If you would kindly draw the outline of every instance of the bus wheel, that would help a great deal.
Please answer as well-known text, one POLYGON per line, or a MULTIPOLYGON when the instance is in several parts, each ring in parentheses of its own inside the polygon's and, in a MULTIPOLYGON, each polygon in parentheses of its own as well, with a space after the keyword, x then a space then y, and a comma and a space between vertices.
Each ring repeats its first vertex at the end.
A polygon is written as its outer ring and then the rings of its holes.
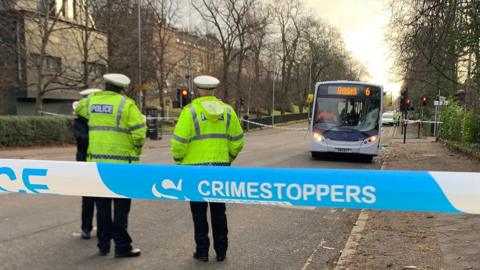
POLYGON ((312 159, 317 160, 322 158, 322 153, 318 152, 311 152, 312 159))
POLYGON ((374 156, 372 155, 364 155, 362 158, 362 159, 364 162, 368 162, 369 163, 373 161, 374 156))

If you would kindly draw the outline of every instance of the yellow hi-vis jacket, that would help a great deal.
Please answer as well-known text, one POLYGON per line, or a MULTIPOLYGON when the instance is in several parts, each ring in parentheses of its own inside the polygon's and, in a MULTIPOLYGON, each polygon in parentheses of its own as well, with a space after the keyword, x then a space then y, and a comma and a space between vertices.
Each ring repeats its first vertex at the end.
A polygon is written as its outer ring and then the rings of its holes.
POLYGON ((229 165, 235 159, 242 149, 244 144, 243 133, 240 123, 234 111, 229 105, 225 104, 213 96, 207 96, 194 99, 191 104, 183 108, 173 134, 171 141, 171 151, 176 164, 193 165, 229 165))
POLYGON ((138 163, 140 155, 142 151, 147 129, 144 117, 139 110, 134 101, 116 92, 108 91, 101 91, 90 95, 80 101, 75 111, 76 114, 85 118, 88 120, 89 136, 89 143, 87 153, 87 161, 119 163, 138 163))

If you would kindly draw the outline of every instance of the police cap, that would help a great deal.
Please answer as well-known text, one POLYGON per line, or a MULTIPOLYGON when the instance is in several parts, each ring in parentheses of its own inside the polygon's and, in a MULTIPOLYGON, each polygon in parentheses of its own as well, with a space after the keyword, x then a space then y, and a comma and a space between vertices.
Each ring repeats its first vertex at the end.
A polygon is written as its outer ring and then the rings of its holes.
POLYGON ((214 90, 219 85, 220 81, 216 78, 212 76, 204 75, 200 75, 202 76, 197 76, 193 81, 195 85, 198 89, 209 90, 214 90))
POLYGON ((129 85, 131 81, 130 80, 128 77, 122 74, 114 73, 111 73, 103 75, 105 82, 115 86, 123 88, 127 88, 129 85))
POLYGON ((79 102, 78 101, 74 101, 72 104, 72 109, 75 111, 78 106, 79 102))
POLYGON ((79 92, 79 94, 83 96, 87 96, 93 93, 99 92, 103 90, 102 89, 92 88, 88 89, 87 89, 79 92))

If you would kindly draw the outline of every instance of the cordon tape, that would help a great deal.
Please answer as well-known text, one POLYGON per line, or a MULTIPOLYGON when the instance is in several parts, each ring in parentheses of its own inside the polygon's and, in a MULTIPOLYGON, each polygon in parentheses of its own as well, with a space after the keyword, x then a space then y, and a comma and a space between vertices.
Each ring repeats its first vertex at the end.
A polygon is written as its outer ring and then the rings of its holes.
POLYGON ((122 164, 82 162, 0 159, 0 192, 68 195, 160 200, 189 201, 203 201, 254 204, 368 209, 480 214, 480 173, 456 172, 363 170, 234 167, 122 164))

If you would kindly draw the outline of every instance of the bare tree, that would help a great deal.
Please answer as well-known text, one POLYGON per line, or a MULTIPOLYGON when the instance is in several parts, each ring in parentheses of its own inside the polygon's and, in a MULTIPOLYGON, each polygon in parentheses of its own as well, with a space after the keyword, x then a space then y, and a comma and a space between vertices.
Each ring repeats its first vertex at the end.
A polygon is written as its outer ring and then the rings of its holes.
POLYGON ((391 34, 389 38, 392 42, 392 46, 397 57, 396 65, 398 74, 405 80, 405 86, 408 86, 416 100, 421 95, 435 96, 440 88, 442 95, 452 94, 460 88, 470 89, 469 82, 476 82, 480 78, 479 69, 479 44, 480 36, 478 15, 480 7, 478 1, 462 0, 420 0, 412 1, 392 2, 391 6, 393 15, 391 22, 391 34))
POLYGON ((90 88, 106 71, 106 41, 106 35, 100 32, 96 29, 96 25, 91 12, 97 7, 93 0, 82 0, 77 2, 76 11, 77 11, 76 18, 80 23, 71 29, 71 35, 75 37, 74 41, 82 60, 78 73, 79 87, 82 88, 90 88))
POLYGON ((62 1, 61 7, 57 8, 55 1, 43 0, 39 3, 43 6, 38 10, 36 15, 29 19, 35 23, 33 29, 26 30, 27 39, 32 41, 31 45, 36 46, 36 54, 31 55, 31 58, 27 56, 35 71, 35 81, 31 83, 36 89, 36 99, 35 108, 38 115, 43 111, 43 99, 48 92, 64 89, 65 86, 69 86, 76 87, 67 81, 62 81, 62 75, 66 72, 68 67, 63 65, 60 58, 51 58, 48 53, 49 47, 52 46, 52 38, 55 32, 66 30, 72 26, 59 23, 62 12, 66 12, 62 1))
POLYGON ((249 63, 252 65, 247 67, 250 71, 250 77, 246 80, 250 83, 248 85, 247 102, 248 106, 254 110, 259 111, 260 107, 268 107, 269 103, 267 104, 269 93, 264 89, 268 89, 265 84, 262 77, 263 61, 262 57, 266 50, 265 49, 268 34, 267 29, 270 23, 270 10, 261 5, 256 7, 251 14, 252 19, 255 23, 252 31, 248 32, 247 38, 248 40, 250 54, 249 57, 249 63))
POLYGON ((174 50, 175 35, 176 29, 171 26, 173 25, 178 18, 177 16, 179 8, 178 1, 172 0, 149 0, 146 4, 151 13, 151 17, 147 24, 151 27, 152 33, 151 50, 153 58, 152 59, 152 66, 155 70, 155 79, 158 90, 158 97, 161 108, 161 115, 164 116, 164 91, 167 87, 167 78, 169 78, 179 62, 185 59, 185 56, 178 57, 174 50))
POLYGON ((281 113, 284 114, 288 105, 289 105, 290 101, 289 93, 291 89, 292 73, 295 64, 299 42, 301 34, 300 24, 300 19, 302 12, 302 6, 299 0, 289 1, 291 0, 281 0, 275 2, 272 7, 272 14, 277 28, 280 35, 281 46, 280 59, 280 74, 281 78, 280 91, 280 104, 281 113))
MULTIPOLYGON (((226 1, 214 0, 202 0, 200 4, 193 2, 193 6, 205 21, 213 26, 218 43, 222 53, 223 68, 222 69, 223 96, 226 101, 231 101, 229 72, 232 64, 238 56, 245 53, 245 38, 246 32, 249 27, 245 19, 247 15, 251 11, 254 6, 254 0, 230 0, 226 1)), ((241 70, 243 63, 244 56, 243 55, 238 64, 237 69, 241 70)), ((239 75, 237 74, 237 80, 239 75)))

